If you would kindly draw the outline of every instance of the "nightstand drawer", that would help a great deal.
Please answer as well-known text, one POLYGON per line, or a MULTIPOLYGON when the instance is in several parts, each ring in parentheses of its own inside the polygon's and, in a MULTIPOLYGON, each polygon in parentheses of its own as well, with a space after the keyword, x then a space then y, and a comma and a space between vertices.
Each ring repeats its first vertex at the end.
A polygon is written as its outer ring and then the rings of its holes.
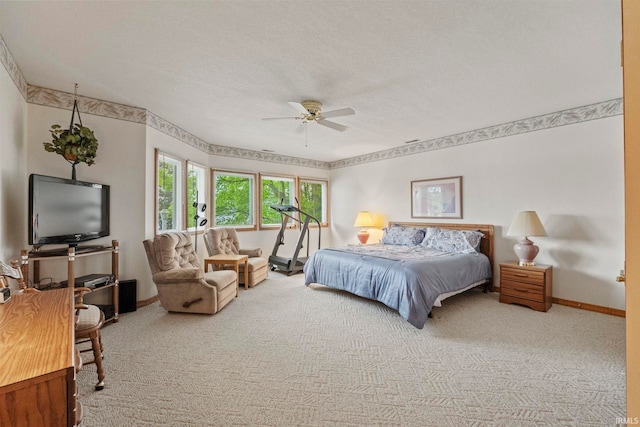
POLYGON ((544 302, 544 289, 541 285, 512 281, 502 277, 500 287, 501 294, 520 298, 528 299, 534 301, 544 302))
POLYGON ((522 269, 517 269, 505 267, 501 267, 501 278, 504 279, 519 282, 524 282, 533 284, 542 285, 545 283, 545 273, 541 271, 537 271, 522 269))

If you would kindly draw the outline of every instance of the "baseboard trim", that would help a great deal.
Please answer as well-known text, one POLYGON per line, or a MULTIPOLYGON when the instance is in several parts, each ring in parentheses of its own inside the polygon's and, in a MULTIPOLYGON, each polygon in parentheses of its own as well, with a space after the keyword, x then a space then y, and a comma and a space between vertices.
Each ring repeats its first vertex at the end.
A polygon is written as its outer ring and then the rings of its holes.
MULTIPOLYGON (((555 304, 562 305, 574 308, 606 314, 625 318, 626 314, 625 310, 616 309, 607 307, 601 306, 569 300, 552 297, 552 303, 555 304)), ((499 293, 500 289, 499 287, 495 287, 494 290, 499 293)))
POLYGON ((611 315, 619 317, 626 317, 626 313, 625 310, 616 309, 607 307, 563 299, 553 297, 552 302, 556 304, 562 305, 585 310, 590 311, 611 315))
POLYGON ((149 305, 159 300, 158 295, 157 295, 145 300, 140 300, 136 302, 136 306, 137 308, 141 308, 149 305))

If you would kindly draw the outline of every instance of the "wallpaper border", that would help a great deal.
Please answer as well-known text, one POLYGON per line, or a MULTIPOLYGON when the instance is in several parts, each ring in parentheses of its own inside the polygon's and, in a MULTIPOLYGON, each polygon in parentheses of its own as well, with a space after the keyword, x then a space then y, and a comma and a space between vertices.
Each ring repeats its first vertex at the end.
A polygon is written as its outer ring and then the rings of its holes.
POLYGON ((330 163, 330 169, 342 168, 436 150, 520 134, 532 132, 599 119, 623 114, 623 106, 622 97, 611 100, 547 114, 488 127, 434 139, 417 142, 412 144, 336 161, 330 163))
MULTIPOLYGON (((380 161, 457 146, 584 122, 623 114, 623 100, 619 98, 533 117, 443 137, 416 142, 411 144, 331 162, 327 162, 212 144, 201 139, 181 128, 145 109, 86 97, 78 96, 80 110, 84 113, 121 120, 144 124, 208 154, 213 155, 320 169, 336 169, 380 161)), ((29 85, 24 78, 0 34, 0 60, 20 92, 28 103, 57 108, 72 110, 74 95, 70 93, 29 85)))
MULTIPOLYGON (((129 106, 77 95, 79 109, 82 114, 89 114, 143 124, 147 122, 148 113, 146 109, 129 106)), ((69 110, 72 110, 74 101, 74 94, 36 86, 28 85, 28 92, 27 101, 33 104, 69 110)))
POLYGON ((27 100, 27 83, 20 71, 18 66, 14 60, 4 40, 0 34, 0 61, 3 65, 16 86, 22 95, 25 100, 27 100))

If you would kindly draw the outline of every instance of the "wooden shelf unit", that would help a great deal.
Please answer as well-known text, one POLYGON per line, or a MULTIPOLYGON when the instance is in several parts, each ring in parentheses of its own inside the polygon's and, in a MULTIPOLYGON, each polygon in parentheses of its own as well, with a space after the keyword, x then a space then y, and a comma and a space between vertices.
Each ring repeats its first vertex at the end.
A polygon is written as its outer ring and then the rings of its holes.
POLYGON ((114 279, 113 282, 106 285, 92 290, 94 292, 103 291, 110 288, 114 311, 113 315, 105 319, 106 322, 111 321, 118 322, 119 306, 119 245, 117 240, 112 240, 111 246, 70 247, 67 249, 58 250, 30 251, 23 250, 21 253, 21 268, 25 280, 29 278, 29 264, 33 264, 33 283, 40 283, 40 262, 50 260, 67 258, 67 280, 69 285, 75 283, 75 263, 77 258, 107 254, 111 254, 111 273, 114 279))

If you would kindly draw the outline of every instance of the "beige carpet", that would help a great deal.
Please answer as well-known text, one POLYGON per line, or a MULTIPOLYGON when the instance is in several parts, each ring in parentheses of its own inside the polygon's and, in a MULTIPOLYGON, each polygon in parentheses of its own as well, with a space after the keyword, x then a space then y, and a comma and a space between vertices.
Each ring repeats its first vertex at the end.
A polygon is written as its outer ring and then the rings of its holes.
POLYGON ((613 426, 625 413, 625 366, 624 319, 555 305, 546 313, 499 303, 497 295, 473 291, 448 299, 420 331, 385 306, 316 285, 304 287, 302 275, 288 277, 272 272, 269 279, 251 290, 241 290, 240 296, 215 316, 174 314, 165 312, 158 303, 121 316, 120 321, 102 329, 105 351, 106 389, 94 392, 95 365, 86 366, 77 376, 85 415, 84 426, 416 426, 613 426))

